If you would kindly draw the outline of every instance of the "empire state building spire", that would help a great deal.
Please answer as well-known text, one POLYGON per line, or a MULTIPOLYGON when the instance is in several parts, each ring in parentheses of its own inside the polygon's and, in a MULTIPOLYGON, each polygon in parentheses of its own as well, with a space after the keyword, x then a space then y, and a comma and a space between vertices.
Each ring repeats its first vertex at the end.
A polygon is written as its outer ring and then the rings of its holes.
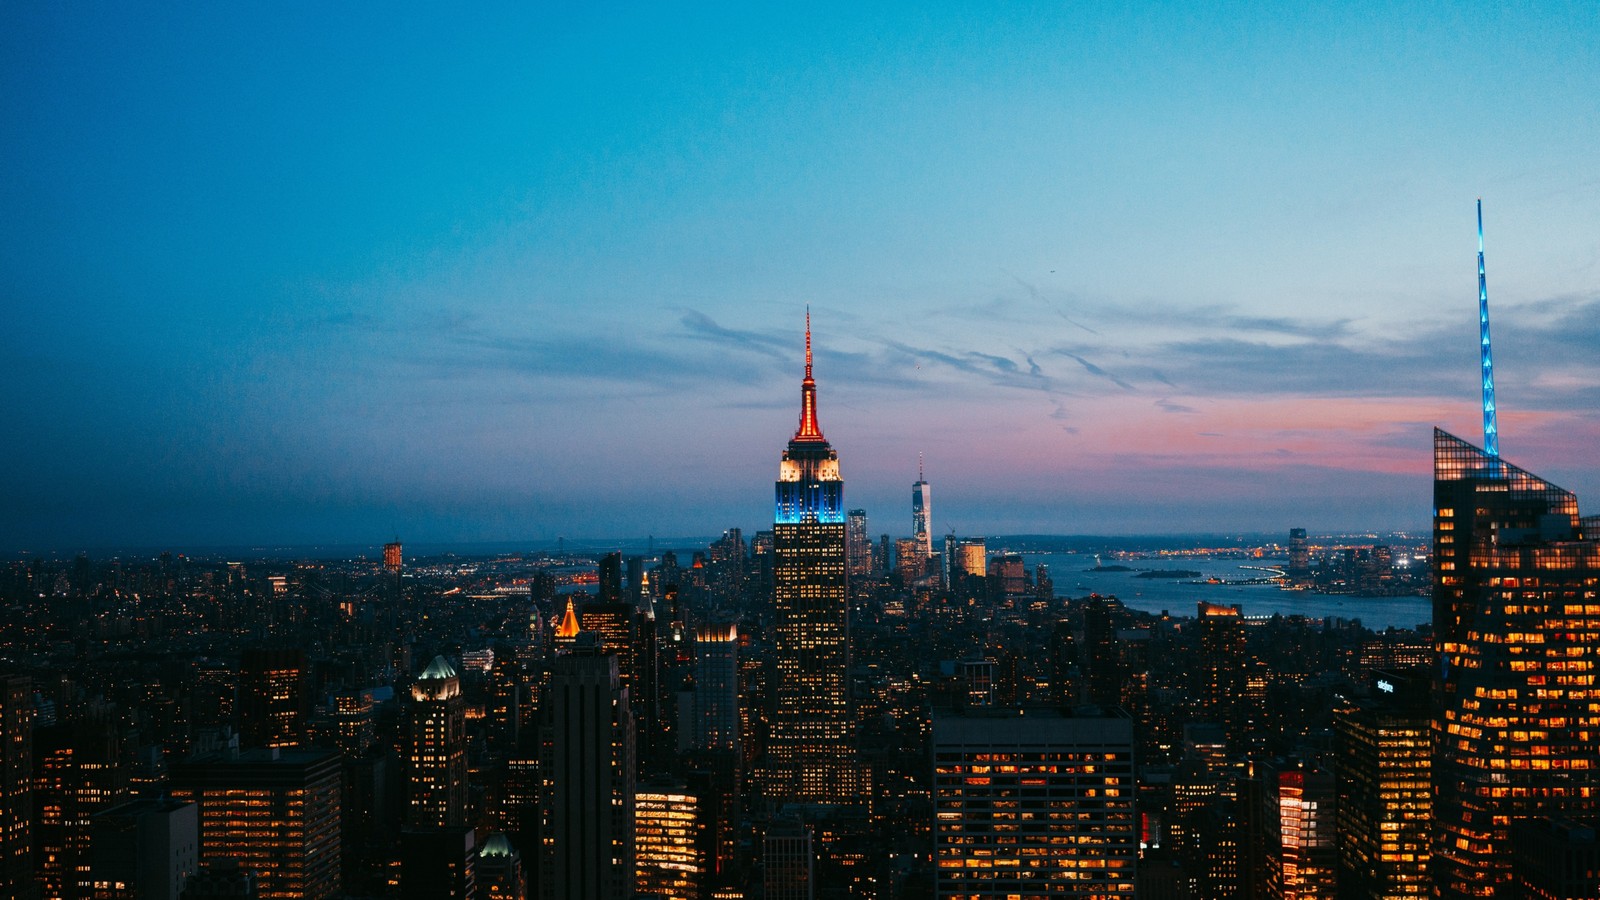
POLYGON ((796 442, 825 442, 826 440, 820 429, 817 416, 816 387, 812 372, 813 363, 809 308, 807 308, 806 315, 805 348, 805 374, 802 384, 802 403, 798 428, 792 440, 796 442))

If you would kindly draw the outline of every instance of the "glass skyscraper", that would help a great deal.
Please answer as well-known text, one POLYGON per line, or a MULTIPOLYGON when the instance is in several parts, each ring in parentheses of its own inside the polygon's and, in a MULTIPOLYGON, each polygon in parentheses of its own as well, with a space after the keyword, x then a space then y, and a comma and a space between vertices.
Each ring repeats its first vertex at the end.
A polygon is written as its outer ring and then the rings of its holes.
POLYGON ((1600 811, 1600 689, 1595 679, 1600 652, 1600 518, 1580 519, 1575 495, 1442 431, 1435 430, 1434 629, 1439 658, 1435 678, 1435 779, 1433 880, 1443 898, 1509 896, 1512 823, 1527 816, 1584 818, 1600 811))

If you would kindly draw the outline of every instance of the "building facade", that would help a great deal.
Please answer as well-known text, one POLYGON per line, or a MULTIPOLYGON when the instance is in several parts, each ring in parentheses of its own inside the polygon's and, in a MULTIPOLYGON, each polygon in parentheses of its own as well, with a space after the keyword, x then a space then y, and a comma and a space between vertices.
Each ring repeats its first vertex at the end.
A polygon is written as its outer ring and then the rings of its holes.
POLYGON ((1439 660, 1435 678, 1435 782, 1433 879, 1442 897, 1505 897, 1511 877, 1511 824, 1531 815, 1584 819, 1600 813, 1600 686, 1595 683, 1600 654, 1600 518, 1580 519, 1575 495, 1436 428, 1434 503, 1434 630, 1439 660))
POLYGON ((965 710, 935 710, 933 717, 934 862, 936 867, 936 896, 944 900, 1048 896, 1133 897, 1139 845, 1136 823, 1132 722, 1121 710, 1088 711, 1078 715, 1054 709, 969 708, 965 710))
POLYGON ((806 361, 799 426, 783 455, 776 487, 774 537, 775 701, 764 775, 764 794, 773 802, 844 802, 855 795, 852 723, 848 702, 849 626, 846 524, 838 456, 819 428, 808 319, 806 361))

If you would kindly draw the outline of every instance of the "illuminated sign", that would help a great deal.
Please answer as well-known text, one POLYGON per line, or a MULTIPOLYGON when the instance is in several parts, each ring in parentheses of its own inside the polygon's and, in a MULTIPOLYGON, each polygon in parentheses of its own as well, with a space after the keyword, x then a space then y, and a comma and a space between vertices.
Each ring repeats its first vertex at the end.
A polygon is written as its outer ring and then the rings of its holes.
POLYGON ((1376 684, 1377 688, 1381 691, 1389 693, 1395 693, 1395 688, 1393 684, 1383 679, 1377 679, 1376 684))

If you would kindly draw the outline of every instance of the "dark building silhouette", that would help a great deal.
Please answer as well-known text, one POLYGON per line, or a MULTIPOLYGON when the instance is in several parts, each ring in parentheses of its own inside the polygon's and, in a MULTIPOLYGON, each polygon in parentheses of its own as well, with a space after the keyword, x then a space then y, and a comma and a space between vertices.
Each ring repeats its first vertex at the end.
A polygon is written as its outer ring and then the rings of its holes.
POLYGON ((29 680, 19 676, 0 676, 0 895, 28 900, 34 897, 34 880, 32 819, 33 815, 32 694, 29 680))
POLYGON ((239 684, 240 733, 242 745, 247 748, 268 747, 298 747, 305 741, 306 721, 310 709, 309 668, 305 651, 299 648, 258 648, 245 649, 241 658, 239 684))
POLYGON ((1200 640, 1199 713, 1202 719, 1223 725, 1236 747, 1241 743, 1248 723, 1245 672, 1248 657, 1244 624, 1240 610, 1236 607, 1222 606, 1201 601, 1198 605, 1197 620, 1200 640))
POLYGON ((88 882, 93 900, 178 900, 185 880, 197 870, 199 855, 198 810, 196 804, 157 797, 125 802, 96 813, 91 821, 92 843, 88 882))
POLYGON ((1434 630, 1439 658, 1435 689, 1435 783, 1433 879, 1443 897, 1501 896, 1511 877, 1511 821, 1532 815, 1585 819, 1600 813, 1600 697, 1595 680, 1600 661, 1600 604, 1595 587, 1600 574, 1600 519, 1580 519, 1575 495, 1437 429, 1434 434, 1434 630))
POLYGON ((1520 820, 1512 827, 1512 896, 1529 900, 1592 900, 1600 895, 1600 844, 1597 840, 1597 821, 1593 819, 1584 822, 1539 817, 1520 820))
POLYGON ((616 656, 600 653, 594 634, 582 633, 570 654, 553 659, 541 725, 541 775, 544 787, 541 806, 539 892, 541 900, 624 900, 632 894, 635 878, 633 847, 635 776, 633 732, 628 693, 620 678, 616 656))

